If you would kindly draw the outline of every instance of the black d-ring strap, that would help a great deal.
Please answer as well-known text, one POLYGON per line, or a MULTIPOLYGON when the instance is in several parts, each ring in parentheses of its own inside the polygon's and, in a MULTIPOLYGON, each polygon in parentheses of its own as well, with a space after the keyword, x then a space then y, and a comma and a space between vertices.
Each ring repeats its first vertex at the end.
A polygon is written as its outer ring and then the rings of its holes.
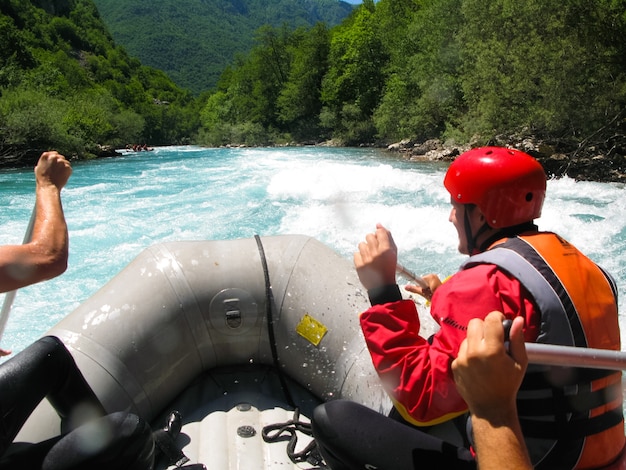
POLYGON ((319 466, 323 461, 318 449, 316 441, 313 438, 300 452, 296 452, 296 448, 298 437, 296 432, 300 432, 308 436, 312 436, 312 427, 310 422, 304 422, 299 419, 300 413, 298 408, 294 408, 294 418, 286 422, 267 425, 262 429, 262 437, 265 442, 271 443, 281 441, 288 441, 287 448, 287 455, 293 463, 298 463, 307 462, 313 465, 319 466))
POLYGON ((273 311, 274 300, 270 280, 268 267, 264 250, 260 236, 255 234, 254 237, 257 244, 263 270, 265 286, 266 314, 269 341, 271 350, 273 363, 278 375, 282 389, 288 404, 292 407, 296 408, 285 378, 281 368, 277 350, 274 328, 273 311))

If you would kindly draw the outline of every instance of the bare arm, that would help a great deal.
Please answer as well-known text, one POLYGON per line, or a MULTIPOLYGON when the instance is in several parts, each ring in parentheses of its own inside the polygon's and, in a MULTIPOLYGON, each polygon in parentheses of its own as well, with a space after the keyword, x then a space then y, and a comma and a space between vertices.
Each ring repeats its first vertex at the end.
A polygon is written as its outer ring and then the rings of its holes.
POLYGON ((67 227, 61 201, 61 191, 70 177, 72 170, 68 161, 61 155, 56 152, 44 152, 35 168, 36 184, 36 214, 31 242, 21 245, 8 245, 0 246, 0 292, 6 292, 58 276, 66 270, 67 266, 69 240, 67 227))
POLYGON ((523 438, 518 418, 515 398, 527 366, 527 361, 523 333, 523 320, 520 316, 514 320, 510 335, 510 356, 506 350, 504 344, 503 314, 492 311, 484 320, 474 319, 468 324, 467 337, 461 346, 458 357, 451 363, 457 388, 470 408, 478 466, 480 470, 499 470, 503 468, 518 470, 530 470, 532 467, 523 438))

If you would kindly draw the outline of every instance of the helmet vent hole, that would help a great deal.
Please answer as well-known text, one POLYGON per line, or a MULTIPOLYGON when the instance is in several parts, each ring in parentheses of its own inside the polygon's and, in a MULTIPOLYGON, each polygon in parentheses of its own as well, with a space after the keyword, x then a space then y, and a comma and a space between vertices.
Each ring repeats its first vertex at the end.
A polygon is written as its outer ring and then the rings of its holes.
POLYGON ((533 193, 530 193, 530 192, 526 194, 525 198, 527 202, 528 202, 532 201, 533 197, 533 193))

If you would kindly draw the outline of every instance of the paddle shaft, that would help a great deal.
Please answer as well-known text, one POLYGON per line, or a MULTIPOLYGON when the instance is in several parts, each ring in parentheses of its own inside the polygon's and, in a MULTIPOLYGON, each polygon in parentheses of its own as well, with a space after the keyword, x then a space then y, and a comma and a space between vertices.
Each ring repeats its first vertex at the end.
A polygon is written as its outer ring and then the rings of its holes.
MULTIPOLYGON (((6 292, 0 313, 0 339, 1 339, 5 329, 13 302, 17 292, 17 290, 6 292)), ((25 233, 23 241, 23 244, 27 244, 31 241, 36 215, 36 206, 31 213, 30 220, 25 233)))
MULTIPOLYGON (((626 369, 626 353, 621 351, 608 350, 588 348, 581 348, 569 346, 535 343, 526 343, 526 350, 529 363, 535 364, 602 369, 617 370, 622 370, 626 369)), ((428 286, 422 278, 416 275, 402 265, 398 263, 396 267, 397 272, 413 280, 422 288, 427 288, 428 286)))
POLYGON ((621 370, 626 369, 626 353, 621 351, 608 350, 547 344, 533 343, 525 343, 529 363, 558 366, 590 368, 598 369, 621 370))
POLYGON ((396 265, 396 273, 403 275, 411 280, 415 281, 422 289, 429 289, 429 285, 426 282, 422 277, 418 276, 400 264, 398 262, 396 265))

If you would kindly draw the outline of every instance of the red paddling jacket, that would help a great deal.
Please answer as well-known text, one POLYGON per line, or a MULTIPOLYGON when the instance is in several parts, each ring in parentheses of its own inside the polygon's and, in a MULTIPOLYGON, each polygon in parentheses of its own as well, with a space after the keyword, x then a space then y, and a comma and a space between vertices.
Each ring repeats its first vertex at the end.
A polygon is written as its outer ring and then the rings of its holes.
MULTIPOLYGON (((374 364, 398 411, 407 421, 420 426, 439 424, 466 412, 467 408, 454 386, 450 365, 465 335, 467 324, 471 318, 484 316, 495 309, 501 311, 509 318, 522 315, 526 321, 525 340, 556 344, 619 350, 620 343, 615 286, 611 278, 573 246, 553 233, 533 233, 496 242, 488 251, 469 258, 459 271, 438 289, 432 298, 431 314, 442 328, 428 340, 419 336, 419 320, 413 301, 397 299, 400 293, 378 299, 371 293, 373 306, 361 315, 361 324, 374 364)), ((618 456, 624 445, 624 436, 620 372, 534 366, 530 366, 518 397, 520 419, 533 462, 539 468, 588 468, 608 464, 618 456)))

